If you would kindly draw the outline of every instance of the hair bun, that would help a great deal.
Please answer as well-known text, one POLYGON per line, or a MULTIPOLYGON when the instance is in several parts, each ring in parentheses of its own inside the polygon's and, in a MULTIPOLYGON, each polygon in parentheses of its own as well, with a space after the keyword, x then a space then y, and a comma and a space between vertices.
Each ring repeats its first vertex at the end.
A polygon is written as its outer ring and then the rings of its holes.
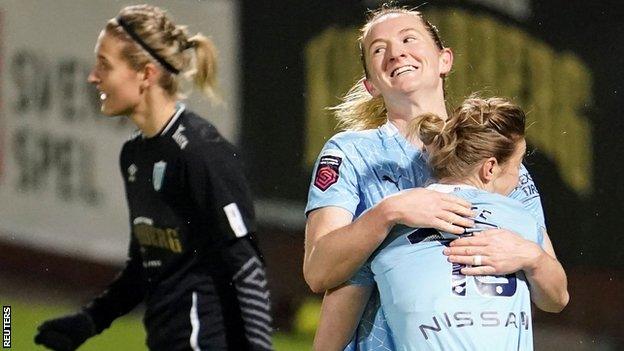
POLYGON ((418 116, 412 121, 408 127, 408 135, 412 137, 418 137, 425 145, 429 145, 437 141, 445 129, 446 123, 440 116, 432 113, 425 113, 418 116))

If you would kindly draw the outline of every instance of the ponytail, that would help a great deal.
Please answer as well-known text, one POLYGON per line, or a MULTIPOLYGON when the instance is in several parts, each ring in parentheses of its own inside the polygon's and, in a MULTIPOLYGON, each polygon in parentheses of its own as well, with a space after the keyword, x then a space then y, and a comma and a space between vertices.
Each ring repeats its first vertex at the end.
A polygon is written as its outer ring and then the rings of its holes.
POLYGON ((199 33, 188 39, 189 45, 195 51, 195 65, 185 73, 187 78, 191 79, 195 87, 206 95, 210 99, 214 102, 220 101, 217 90, 217 50, 212 40, 199 33))
POLYGON ((386 115, 387 113, 385 105, 381 96, 375 98, 371 96, 364 86, 364 82, 365 78, 361 78, 347 93, 343 98, 341 104, 329 108, 334 114, 338 121, 338 128, 345 130, 362 130, 376 128, 382 125, 386 122, 386 115))
POLYGON ((432 170, 433 176, 438 179, 451 178, 461 178, 469 174, 480 161, 489 157, 494 157, 502 164, 508 161, 515 149, 517 141, 525 136, 525 114, 518 106, 503 98, 495 98, 483 99, 473 95, 467 99, 454 111, 446 122, 434 114, 424 114, 415 118, 408 127, 408 136, 419 138, 427 148, 429 155, 428 162, 432 170))
POLYGON ((131 5, 123 8, 117 17, 110 20, 107 24, 105 30, 112 35, 127 43, 122 50, 122 57, 136 70, 141 70, 148 62, 157 62, 163 69, 159 84, 169 95, 181 98, 185 97, 180 92, 181 78, 186 78, 192 81, 195 87, 206 95, 214 102, 218 102, 217 75, 217 51, 212 41, 208 38, 199 33, 189 38, 187 27, 183 25, 175 25, 163 9, 150 5, 131 5))

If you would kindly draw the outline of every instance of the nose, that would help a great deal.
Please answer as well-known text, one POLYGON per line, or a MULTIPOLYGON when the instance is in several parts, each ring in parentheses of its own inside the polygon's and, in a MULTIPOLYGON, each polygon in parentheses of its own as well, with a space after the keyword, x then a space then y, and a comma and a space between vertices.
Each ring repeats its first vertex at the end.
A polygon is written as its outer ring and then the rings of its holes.
POLYGON ((387 52, 389 56, 389 60, 392 61, 396 60, 400 58, 405 58, 406 54, 403 48, 399 45, 389 45, 387 52))
POLYGON ((88 77, 87 78, 88 83, 94 84, 98 84, 100 81, 100 80, 96 74, 95 69, 92 69, 89 73, 88 77))

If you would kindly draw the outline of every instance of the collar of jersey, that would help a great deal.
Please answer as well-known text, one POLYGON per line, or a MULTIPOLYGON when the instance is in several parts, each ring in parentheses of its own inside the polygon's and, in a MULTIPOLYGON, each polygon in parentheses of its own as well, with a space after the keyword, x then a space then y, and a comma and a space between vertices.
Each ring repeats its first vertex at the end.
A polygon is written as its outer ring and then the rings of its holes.
POLYGON ((443 193, 450 193, 460 189, 477 189, 477 188, 471 185, 463 184, 445 184, 435 183, 428 186, 427 185, 427 189, 433 190, 436 191, 443 193))
POLYGON ((388 119, 385 124, 383 124, 380 128, 381 133, 386 137, 393 137, 398 134, 399 134, 398 128, 392 123, 388 119))
POLYGON ((379 131, 383 139, 392 139, 394 140, 407 150, 411 150, 419 153, 423 152, 420 150, 409 141, 401 134, 396 126, 389 120, 387 120, 386 123, 379 127, 379 131))
POLYGON ((175 123, 179 118, 182 113, 186 108, 186 104, 180 102, 176 104, 176 110, 175 112, 163 129, 157 134, 153 137, 149 138, 146 138, 142 133, 141 135, 143 139, 149 139, 156 138, 163 135, 169 131, 170 129, 175 123))

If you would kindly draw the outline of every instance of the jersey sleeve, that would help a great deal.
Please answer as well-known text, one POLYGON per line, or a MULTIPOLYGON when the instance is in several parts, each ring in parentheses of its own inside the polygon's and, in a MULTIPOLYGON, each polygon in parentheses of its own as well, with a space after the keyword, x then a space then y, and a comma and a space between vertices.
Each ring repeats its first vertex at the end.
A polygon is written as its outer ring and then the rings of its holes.
POLYGON ((524 207, 531 213, 542 227, 546 228, 544 213, 539 192, 531 176, 525 166, 522 164, 521 166, 518 186, 513 190, 509 197, 520 201, 524 207))
POLYGON ((139 246, 135 239, 131 239, 129 251, 129 257, 124 268, 115 279, 102 294, 90 302, 83 310, 89 314, 95 323, 97 334, 109 327, 115 319, 128 313, 144 299, 145 295, 145 284, 142 273, 142 264, 139 250, 139 246))
POLYGON ((544 236, 546 229, 538 223, 537 228, 537 244, 542 248, 544 248, 544 236))
POLYGON ((217 136, 214 140, 205 141, 188 151, 185 155, 183 176, 198 219, 206 222, 207 226, 214 229, 220 237, 212 238, 217 241, 243 237, 250 233, 255 232, 255 217, 250 190, 239 157, 239 153, 227 141, 217 136))
POLYGON ((329 206, 335 206, 343 208, 355 215, 357 207, 360 201, 357 176, 357 172, 352 162, 349 158, 343 151, 338 142, 332 139, 325 145, 316 162, 309 189, 307 205, 305 209, 305 215, 316 209, 329 206))

